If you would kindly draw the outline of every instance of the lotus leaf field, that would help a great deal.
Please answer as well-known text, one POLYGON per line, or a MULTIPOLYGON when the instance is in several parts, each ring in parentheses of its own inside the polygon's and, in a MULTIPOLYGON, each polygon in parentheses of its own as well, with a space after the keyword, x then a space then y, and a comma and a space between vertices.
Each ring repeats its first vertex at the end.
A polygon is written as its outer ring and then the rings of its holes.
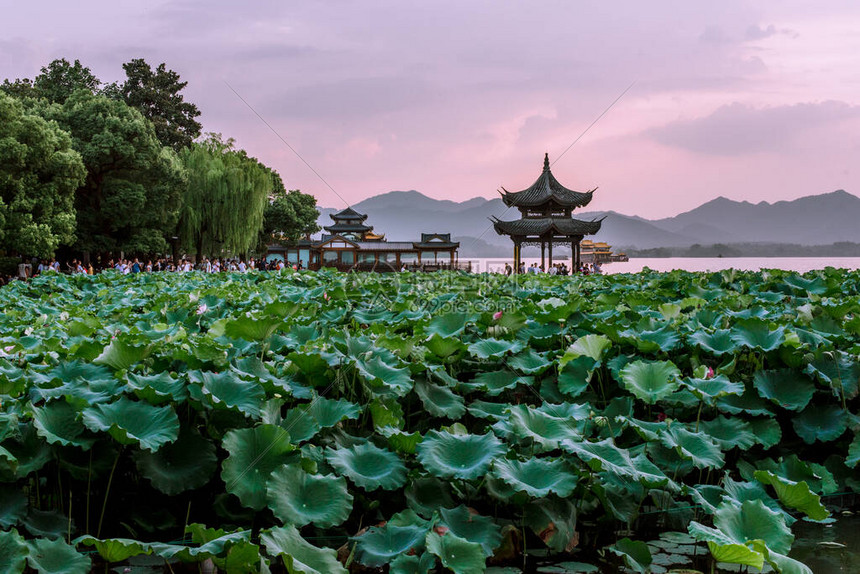
POLYGON ((795 520, 828 520, 822 496, 860 491, 858 393, 860 363, 860 273, 829 269, 801 275, 783 271, 700 273, 681 272, 579 277, 396 273, 383 275, 312 272, 207 276, 196 273, 42 277, 0 289, 0 573, 31 570, 44 573, 199 571, 204 565, 228 572, 346 573, 531 572, 554 560, 564 572, 667 571, 655 554, 661 548, 699 548, 720 562, 791 573, 811 572, 789 556, 795 520))

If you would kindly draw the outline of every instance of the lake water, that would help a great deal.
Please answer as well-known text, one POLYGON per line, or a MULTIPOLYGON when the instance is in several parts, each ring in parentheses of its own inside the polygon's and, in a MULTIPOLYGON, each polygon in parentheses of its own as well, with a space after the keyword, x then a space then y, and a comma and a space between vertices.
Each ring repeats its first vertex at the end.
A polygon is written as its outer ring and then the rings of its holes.
MULTIPOLYGON (((742 270, 757 271, 761 269, 779 269, 803 272, 830 267, 850 269, 860 269, 860 257, 737 257, 733 258, 632 258, 627 262, 616 262, 602 265, 603 272, 607 274, 640 272, 645 267, 655 271, 669 271, 677 269, 689 271, 718 271, 731 268, 742 270)), ((512 259, 500 258, 463 258, 460 262, 471 261, 473 272, 503 272, 505 263, 512 263, 512 259)), ((526 264, 536 260, 531 258, 524 258, 526 264)), ((569 259, 565 262, 570 267, 571 263, 569 259)), ((555 259, 557 263, 563 260, 555 259)))

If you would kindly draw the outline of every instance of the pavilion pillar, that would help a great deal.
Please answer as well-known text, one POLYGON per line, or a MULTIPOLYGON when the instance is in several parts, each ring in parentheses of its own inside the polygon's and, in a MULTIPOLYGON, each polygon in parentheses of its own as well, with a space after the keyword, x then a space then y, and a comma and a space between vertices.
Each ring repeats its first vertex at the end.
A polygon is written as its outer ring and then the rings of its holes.
POLYGON ((521 245, 518 240, 514 240, 514 273, 518 274, 520 269, 521 251, 521 245))
POLYGON ((545 256, 546 242, 543 240, 541 240, 541 266, 544 271, 546 270, 545 263, 545 256))
POLYGON ((551 236, 549 237, 548 248, 548 257, 549 265, 545 269, 546 272, 549 272, 549 268, 553 265, 553 248, 552 250, 553 242, 553 237, 551 236))

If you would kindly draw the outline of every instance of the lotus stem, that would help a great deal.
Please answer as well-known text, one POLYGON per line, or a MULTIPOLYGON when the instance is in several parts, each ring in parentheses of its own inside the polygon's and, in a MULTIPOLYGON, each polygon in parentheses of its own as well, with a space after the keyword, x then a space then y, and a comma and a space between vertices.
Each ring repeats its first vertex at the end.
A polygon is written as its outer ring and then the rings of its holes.
POLYGON ((72 518, 72 491, 70 488, 69 492, 68 505, 68 518, 69 516, 68 522, 67 541, 71 546, 71 540, 72 518))
POLYGON ((88 468, 87 487, 86 499, 85 528, 86 533, 90 534, 89 524, 90 510, 90 496, 91 488, 92 468, 92 464, 93 450, 91 447, 90 452, 88 468))
POLYGON ((116 467, 122 452, 122 448, 120 448, 117 454, 109 476, 101 511, 97 531, 96 538, 100 538, 100 535, 107 503, 116 467))

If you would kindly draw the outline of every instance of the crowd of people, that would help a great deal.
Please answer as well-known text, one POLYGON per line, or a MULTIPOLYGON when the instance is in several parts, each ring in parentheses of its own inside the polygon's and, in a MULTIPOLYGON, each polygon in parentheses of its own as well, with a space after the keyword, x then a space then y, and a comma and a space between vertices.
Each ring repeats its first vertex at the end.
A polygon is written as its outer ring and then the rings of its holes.
MULTIPOLYGON (((533 262, 527 265, 521 261, 518 274, 539 274, 546 273, 550 275, 560 275, 565 276, 571 274, 571 271, 567 266, 565 262, 551 264, 547 270, 537 262, 533 262)), ((594 274, 602 274, 602 268, 598 262, 592 263, 584 263, 575 271, 585 275, 594 274)), ((506 263, 504 273, 508 276, 513 275, 513 268, 510 264, 506 263)))

